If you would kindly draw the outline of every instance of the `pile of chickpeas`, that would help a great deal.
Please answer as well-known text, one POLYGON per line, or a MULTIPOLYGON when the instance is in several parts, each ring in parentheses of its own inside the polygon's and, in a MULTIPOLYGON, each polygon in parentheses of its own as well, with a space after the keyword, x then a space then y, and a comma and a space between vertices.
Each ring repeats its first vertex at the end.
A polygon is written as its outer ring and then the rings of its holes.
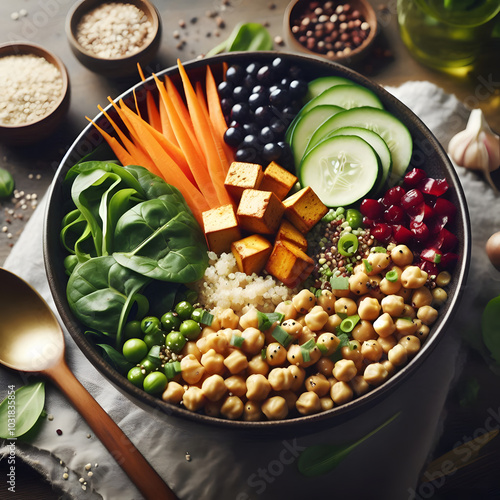
POLYGON ((445 271, 432 279, 413 262, 413 253, 404 245, 396 245, 391 251, 370 253, 365 261, 355 267, 346 290, 323 290, 316 294, 305 288, 290 300, 279 304, 275 310, 285 315, 280 325, 293 340, 287 347, 277 342, 273 335, 274 325, 266 331, 259 331, 258 313, 254 308, 239 316, 230 308, 217 315, 210 327, 205 327, 197 340, 187 342, 181 354, 181 374, 169 382, 161 397, 165 401, 181 405, 190 411, 201 411, 210 416, 246 421, 275 420, 321 412, 346 403, 380 385, 417 354, 438 316, 439 307, 447 300, 446 288, 452 276, 445 271), (360 316, 349 334, 347 344, 341 344, 340 325, 346 316, 360 316), (308 342, 313 346, 305 357, 302 346, 308 342))

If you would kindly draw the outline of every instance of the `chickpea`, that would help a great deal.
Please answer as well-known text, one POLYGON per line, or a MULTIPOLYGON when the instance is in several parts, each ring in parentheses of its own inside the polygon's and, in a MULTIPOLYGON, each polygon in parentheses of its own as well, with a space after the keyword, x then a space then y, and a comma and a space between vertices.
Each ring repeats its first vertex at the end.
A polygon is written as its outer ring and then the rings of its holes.
POLYGON ((438 316, 438 311, 430 305, 420 307, 417 311, 417 318, 421 320, 423 324, 428 326, 433 324, 436 320, 438 316))
POLYGON ((203 376, 205 372, 205 369, 194 355, 190 354, 183 357, 180 363, 182 372, 182 377, 186 383, 191 384, 195 384, 200 381, 203 376))
POLYGON ((249 327, 244 329, 241 335, 244 339, 241 349, 247 354, 252 355, 260 353, 265 343, 265 334, 256 328, 252 327, 249 327))
POLYGON ((373 324, 373 328, 378 335, 382 337, 386 337, 390 335, 395 331, 396 327, 392 318, 388 313, 384 313, 376 319, 373 324))
POLYGON ((353 390, 347 382, 343 381, 338 381, 331 387, 330 391, 330 395, 332 399, 335 403, 339 405, 347 403, 353 399, 354 395, 353 390))
POLYGON ((350 341, 349 345, 341 348, 341 354, 343 359, 349 360, 353 361, 358 371, 362 370, 363 362, 363 357, 361 353, 361 346, 359 342, 355 340, 350 341))
POLYGON ((336 332, 336 328, 341 324, 342 320, 342 319, 339 315, 335 314, 331 315, 330 315, 328 320, 326 324, 324 325, 324 329, 329 332, 335 333, 336 332))
POLYGON ((316 338, 316 332, 313 332, 309 327, 305 326, 304 326, 300 335, 297 340, 299 345, 305 344, 307 342, 312 339, 315 340, 316 338))
POLYGON ((360 300, 358 307, 358 313, 359 317, 363 320, 375 320, 379 315, 381 308, 379 301, 375 298, 371 297, 365 297, 360 300))
POLYGON ((448 294, 447 293, 444 289, 440 287, 437 287, 432 290, 432 300, 433 298, 431 305, 435 306, 436 307, 440 307, 444 304, 445 304, 448 298, 448 294))
POLYGON ((305 376, 305 369, 295 365, 291 365, 286 368, 292 375, 292 379, 291 390, 297 392, 302 388, 304 382, 305 376))
POLYGON ((371 289, 368 295, 376 299, 380 302, 385 296, 383 292, 380 288, 380 284, 382 280, 382 276, 376 275, 370 277, 370 285, 371 289))
POLYGON ((253 401, 247 401, 244 406, 243 415, 243 420, 248 421, 257 421, 261 420, 262 415, 261 406, 259 402, 253 401))
POLYGON ((429 327, 427 325, 421 324, 420 326, 415 333, 415 334, 421 341, 422 342, 427 338, 430 331, 429 327))
POLYGON ((203 392, 201 388, 194 386, 190 386, 184 393, 182 402, 183 402, 184 407, 191 411, 197 411, 201 409, 204 405, 206 400, 203 392))
POLYGON ((320 373, 328 377, 332 375, 332 371, 334 366, 334 362, 328 357, 321 357, 317 362, 315 366, 319 373, 320 373))
POLYGON ((351 333, 353 339, 358 341, 363 342, 367 340, 376 339, 378 335, 375 331, 371 322, 366 320, 361 320, 354 328, 351 333))
POLYGON ((388 355, 388 360, 395 366, 401 366, 407 363, 408 358, 408 354, 405 348, 402 344, 397 344, 389 350, 388 355))
POLYGON ((412 289, 401 286, 399 290, 393 294, 400 296, 404 299, 405 303, 407 303, 411 301, 412 289))
POLYGON ((372 362, 378 361, 381 359, 383 352, 381 345, 375 340, 369 340, 362 343, 361 352, 364 358, 372 362))
POLYGON ((411 335, 417 331, 419 324, 410 318, 403 317, 401 318, 397 318, 395 322, 397 336, 398 335, 400 336, 411 335))
POLYGON ((332 289, 332 291, 333 295, 337 298, 348 297, 350 296, 350 292, 349 288, 345 289, 332 289))
POLYGON ((288 362, 291 364, 303 367, 305 368, 312 365, 318 361, 321 356, 321 352, 316 346, 310 350, 310 361, 304 361, 302 354, 301 347, 297 344, 292 344, 288 349, 287 356, 288 362))
POLYGON ((425 305, 430 306, 433 300, 432 295, 429 289, 425 286, 423 286, 414 290, 412 294, 411 303, 412 306, 417 309, 425 305))
POLYGON ((240 318, 230 307, 221 312, 218 316, 220 323, 221 328, 227 328, 236 329, 238 326, 240 318))
POLYGON ((408 356, 411 357, 415 355, 420 349, 421 345, 420 341, 418 337, 411 335, 403 337, 399 340, 398 344, 403 346, 406 351, 408 356))
POLYGON ((395 295, 388 295, 382 299, 381 303, 382 311, 385 313, 387 313, 393 317, 397 317, 402 315, 405 305, 403 297, 395 295))
POLYGON ((223 377, 217 374, 215 374, 208 377, 204 380, 201 388, 205 397, 212 402, 220 400, 224 395, 228 391, 224 381, 223 377))
POLYGON ((385 337, 379 337, 376 341, 381 347, 384 353, 388 353, 390 349, 395 346, 397 342, 396 338, 392 335, 389 336, 385 337))
POLYGON ((332 373, 336 380, 341 381, 347 382, 353 379, 356 375, 358 371, 354 362, 352 359, 339 359, 335 364, 332 373))
POLYGON ((404 269, 401 278, 401 282, 404 288, 416 289, 422 287, 427 282, 428 274, 417 266, 412 266, 410 265, 404 269))
POLYGON ((261 354, 256 354, 258 355, 253 356, 248 363, 248 374, 259 373, 266 376, 269 372, 270 368, 268 363, 263 359, 261 354))
POLYGON ((224 360, 224 364, 226 367, 233 375, 238 373, 247 368, 248 364, 248 360, 246 356, 242 352, 238 350, 233 350, 224 360))
POLYGON ((304 319, 307 327, 314 332, 321 330, 328 320, 329 316, 328 314, 320 305, 315 306, 306 314, 304 319))
POLYGON ((198 348, 196 342, 194 341, 188 341, 185 345, 181 352, 182 356, 187 356, 185 355, 191 354, 195 356, 198 360, 201 360, 202 354, 198 348))
POLYGON ((285 419, 288 414, 288 408, 286 400, 280 396, 274 396, 264 401, 261 407, 262 411, 268 420, 278 420, 285 419))
POLYGON ((409 248, 405 245, 401 244, 394 247, 391 251, 391 258, 394 263, 398 266, 403 267, 412 264, 413 260, 413 254, 409 248))
POLYGON ((352 293, 359 295, 364 295, 368 293, 371 288, 370 283, 371 285, 370 279, 365 272, 361 271, 362 272, 357 272, 349 277, 349 287, 352 293))
POLYGON ((357 310, 357 306, 355 301, 349 298, 343 297, 336 301, 335 306, 335 311, 337 314, 341 313, 346 314, 349 316, 356 314, 357 310))
POLYGON ((282 345, 277 342, 273 342, 267 346, 266 357, 267 363, 271 366, 280 366, 286 361, 287 357, 287 351, 282 345))
POLYGON ((271 370, 268 375, 268 380, 271 387, 274 391, 280 391, 289 390, 293 383, 293 377, 291 372, 286 368, 278 367, 271 370))
POLYGON ((316 374, 306 378, 305 383, 306 390, 309 391, 315 392, 320 398, 324 396, 329 392, 330 388, 330 384, 325 376, 321 374, 316 374))
POLYGON ((294 392, 290 390, 284 390, 278 392, 274 395, 283 397, 285 400, 289 411, 293 410, 295 409, 295 405, 298 398, 298 395, 294 392))
POLYGON ((396 369, 396 368, 392 362, 387 359, 381 362, 381 364, 385 367, 386 371, 387 369, 388 377, 390 377, 395 373, 396 369))
POLYGON ((228 395, 234 395, 240 397, 244 396, 247 390, 246 383, 245 379, 241 376, 237 375, 233 375, 224 379, 225 386, 230 394, 228 395))
POLYGON ((329 290, 322 290, 320 295, 316 300, 317 304, 322 307, 324 311, 326 311, 330 316, 334 311, 334 307, 336 299, 335 295, 329 290))
POLYGON ((370 388, 369 384, 366 381, 362 375, 356 375, 349 383, 349 384, 353 391, 357 396, 360 396, 368 392, 370 388))
POLYGON ((367 383, 373 386, 377 386, 384 382, 389 376, 389 374, 386 368, 383 364, 379 363, 372 363, 367 366, 363 375, 364 378, 367 383))
POLYGON ((320 334, 316 341, 317 344, 324 346, 326 349, 325 356, 329 356, 334 353, 337 349, 340 343, 340 339, 334 334, 325 332, 325 333, 320 334))
POLYGON ((210 349, 210 350, 203 354, 200 361, 205 369, 206 373, 210 375, 215 374, 221 375, 225 372, 224 359, 224 355, 217 353, 214 349, 210 349))
POLYGON ((321 397, 320 400, 321 411, 326 411, 331 409, 334 407, 334 403, 330 396, 323 396, 325 397, 321 397))
POLYGON ((294 319, 296 318, 298 314, 291 300, 287 300, 280 303, 276 306, 275 311, 276 312, 284 314, 284 319, 285 321, 294 319))
POLYGON ((391 258, 387 253, 377 252, 372 252, 367 256, 367 260, 370 265, 372 270, 366 273, 371 276, 378 274, 380 274, 383 270, 387 268, 391 262, 391 258))
POLYGON ((250 327, 258 328, 259 321, 258 318, 258 312, 256 308, 252 307, 246 312, 246 313, 241 316, 239 321, 240 325, 243 330, 250 327))
POLYGON ((185 391, 182 385, 174 381, 169 381, 162 395, 163 401, 174 404, 178 404, 182 401, 185 391))
POLYGON ((302 324, 297 321, 293 319, 289 319, 282 322, 281 326, 287 333, 295 338, 298 338, 302 332, 303 326, 302 324))
POLYGON ((302 393, 301 393, 296 403, 296 408, 298 412, 302 415, 308 415, 312 414, 317 413, 321 410, 321 405, 319 396, 315 392, 307 391, 302 393))
POLYGON ((247 389, 246 396, 247 399, 255 401, 262 401, 267 398, 268 395, 271 390, 271 386, 268 380, 264 375, 258 374, 253 374, 247 377, 246 382, 247 389))
POLYGON ((442 287, 446 286, 450 283, 451 279, 451 275, 449 272, 445 271, 441 271, 437 276, 435 282, 438 287, 442 287))
POLYGON ((294 306, 298 313, 304 315, 312 309, 316 303, 316 299, 314 294, 308 289, 302 289, 298 294, 293 297, 292 302, 294 306))
POLYGON ((200 333, 199 339, 206 337, 210 334, 213 333, 217 333, 217 332, 219 329, 212 326, 206 326, 202 328, 201 335, 200 333))
MULTIPOLYGON (((229 342, 227 334, 220 331, 218 332, 209 334, 205 339, 205 343, 202 350, 197 342, 197 345, 202 353, 206 352, 211 349, 213 349, 218 353, 225 355, 227 353, 229 346, 229 342)), ((232 329, 231 334, 232 336, 232 329)))
POLYGON ((240 418, 243 413, 244 407, 242 400, 236 396, 229 396, 225 398, 220 409, 220 412, 222 416, 230 420, 235 420, 240 418))
POLYGON ((388 280, 384 277, 381 281, 379 287, 380 289, 386 296, 395 294, 401 289, 402 285, 399 279, 395 281, 390 281, 388 280))
POLYGON ((205 403, 204 408, 204 413, 208 416, 215 417, 219 417, 222 404, 222 400, 215 401, 211 401, 207 400, 205 403))
POLYGON ((416 318, 416 312, 412 305, 406 304, 405 303, 401 316, 404 317, 414 319, 416 318))

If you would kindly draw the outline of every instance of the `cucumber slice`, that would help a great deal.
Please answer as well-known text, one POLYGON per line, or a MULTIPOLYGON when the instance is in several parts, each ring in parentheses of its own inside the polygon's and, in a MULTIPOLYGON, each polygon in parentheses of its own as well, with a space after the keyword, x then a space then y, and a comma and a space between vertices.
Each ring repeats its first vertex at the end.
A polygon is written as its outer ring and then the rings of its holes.
POLYGON ((301 161, 310 139, 315 130, 324 122, 336 114, 344 110, 343 108, 332 105, 318 105, 307 112, 301 115, 294 128, 288 141, 291 147, 294 158, 295 164, 297 167, 301 161))
POLYGON ((326 76, 317 78, 308 84, 308 90, 306 96, 306 100, 308 101, 312 99, 331 87, 338 85, 356 85, 353 81, 347 78, 336 76, 326 76))
POLYGON ((329 207, 347 206, 353 204, 365 196, 376 186, 381 170, 379 160, 373 148, 364 140, 355 136, 335 136, 320 143, 307 154, 303 159, 299 169, 299 179, 302 186, 310 186, 325 205, 329 207))
POLYGON ((332 132, 325 137, 325 139, 331 137, 339 135, 352 135, 357 136, 366 141, 375 151, 379 157, 382 169, 382 173, 379 181, 376 187, 376 191, 380 192, 392 170, 392 158, 390 150, 384 140, 376 133, 368 129, 357 127, 343 127, 332 132))
POLYGON ((322 124, 315 132, 311 138, 309 144, 312 147, 317 144, 325 137, 333 131, 337 129, 349 126, 359 127, 371 130, 378 134, 386 143, 391 153, 392 159, 392 171, 389 181, 392 185, 403 176, 410 162, 412 153, 413 144, 411 134, 405 125, 398 119, 390 113, 384 110, 367 107, 360 107, 351 109, 337 114, 322 124))
POLYGON ((354 84, 348 85, 336 85, 326 90, 316 97, 311 100, 301 109, 301 113, 305 112, 314 107, 321 104, 329 104, 338 106, 347 109, 364 106, 368 106, 380 109, 384 108, 379 98, 370 90, 362 86, 354 84))

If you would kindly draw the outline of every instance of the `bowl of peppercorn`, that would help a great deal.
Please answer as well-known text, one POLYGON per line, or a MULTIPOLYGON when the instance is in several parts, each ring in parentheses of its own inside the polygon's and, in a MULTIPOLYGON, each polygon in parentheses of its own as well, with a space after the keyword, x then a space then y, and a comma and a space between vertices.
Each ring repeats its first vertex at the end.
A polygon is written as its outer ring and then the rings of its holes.
POLYGON ((0 73, 2 77, 0 81, 0 141, 10 145, 23 145, 36 143, 46 138, 57 129, 66 115, 69 107, 70 93, 70 86, 67 70, 61 59, 53 53, 38 45, 30 43, 16 43, 0 44, 0 73))
POLYGON ((153 4, 146 0, 129 0, 125 2, 116 1, 104 3, 100 0, 80 0, 71 10, 68 14, 66 24, 66 34, 72 51, 76 58, 86 67, 92 71, 110 78, 119 78, 134 75, 137 71, 137 65, 145 66, 151 62, 158 51, 161 39, 162 25, 159 12, 153 4))
POLYGON ((286 40, 291 49, 311 55, 323 57, 329 60, 348 66, 356 64, 369 54, 377 32, 377 18, 374 10, 368 1, 362 0, 351 0, 347 3, 333 0, 322 1, 310 0, 292 0, 287 7, 284 18, 284 31, 286 40))

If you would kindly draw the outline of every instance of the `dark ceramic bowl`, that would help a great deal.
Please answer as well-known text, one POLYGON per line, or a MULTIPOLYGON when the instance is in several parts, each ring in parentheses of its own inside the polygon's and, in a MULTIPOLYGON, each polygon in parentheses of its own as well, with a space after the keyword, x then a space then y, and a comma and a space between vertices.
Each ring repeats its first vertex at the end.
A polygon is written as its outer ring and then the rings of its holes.
POLYGON ((137 74, 137 63, 144 67, 153 60, 159 48, 161 39, 162 29, 162 25, 159 12, 153 4, 147 0, 128 0, 127 4, 132 4, 142 10, 152 25, 153 35, 149 42, 143 46, 140 50, 128 56, 117 58, 107 58, 99 57, 85 48, 78 42, 77 27, 83 16, 104 3, 102 0, 82 0, 75 4, 68 14, 66 20, 66 35, 72 51, 76 58, 86 67, 92 71, 111 78, 119 78, 137 74))
MULTIPOLYGON (((454 231, 460 242, 457 251, 459 257, 449 288, 449 299, 440 311, 440 315, 429 336, 416 356, 385 383, 349 403, 318 414, 279 421, 250 422, 225 420, 191 412, 180 407, 169 404, 137 388, 105 362, 98 351, 83 333, 85 329, 74 317, 66 300, 66 287, 67 279, 63 264, 65 253, 60 244, 59 233, 62 219, 67 201, 64 197, 62 183, 68 169, 84 157, 93 152, 96 159, 108 159, 112 156, 105 146, 101 148, 103 141, 99 133, 90 125, 86 127, 65 155, 56 174, 49 197, 44 230, 44 256, 50 287, 58 310, 67 329, 84 354, 106 378, 112 382, 125 396, 149 411, 160 409, 169 415, 205 424, 217 425, 228 429, 295 432, 308 432, 337 424, 379 404, 412 374, 419 370, 442 337, 451 333, 447 327, 457 307, 469 264, 470 246, 470 233, 468 213, 463 192, 457 176, 445 152, 436 139, 416 115, 384 89, 355 72, 340 65, 310 57, 280 53, 286 60, 303 68, 310 79, 321 76, 334 75, 346 77, 367 87, 378 95, 386 109, 392 113, 406 124, 414 140, 412 166, 425 168, 430 176, 446 178, 450 186, 449 198, 458 209, 454 231)), ((270 62, 277 54, 272 52, 232 53, 186 63, 185 67, 192 79, 203 78, 205 65, 209 64, 220 78, 222 63, 238 63, 246 65, 252 62, 270 62)), ((134 89, 139 103, 144 96, 144 88, 154 89, 154 83, 149 79, 123 94, 124 101, 132 100, 134 89)), ((175 83, 179 84, 178 68, 169 68, 158 75, 169 75, 175 83)), ((100 113, 94 120, 104 126, 104 117, 100 113)), ((113 109, 109 105, 106 110, 114 116, 113 109)))
POLYGON ((66 115, 69 108, 70 98, 70 85, 67 70, 61 59, 51 52, 38 45, 30 43, 8 43, 0 45, 0 57, 19 55, 32 55, 42 57, 57 67, 61 75, 62 81, 62 89, 60 97, 50 112, 37 120, 19 125, 0 125, 0 141, 5 142, 6 144, 22 146, 38 142, 46 138, 56 130, 66 115))

